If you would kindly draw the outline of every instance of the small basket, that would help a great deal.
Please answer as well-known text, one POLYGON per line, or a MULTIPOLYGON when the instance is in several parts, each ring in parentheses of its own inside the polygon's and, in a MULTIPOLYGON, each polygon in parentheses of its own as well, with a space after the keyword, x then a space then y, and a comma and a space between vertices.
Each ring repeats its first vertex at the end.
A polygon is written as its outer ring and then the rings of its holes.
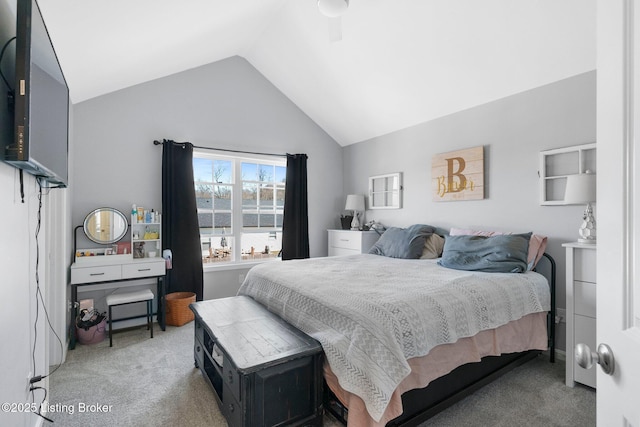
POLYGON ((190 304, 196 301, 196 294, 191 292, 175 292, 167 294, 165 297, 166 311, 166 325, 181 326, 194 320, 194 314, 189 307, 190 304))
POLYGON ((76 332, 77 338, 79 343, 84 345, 100 343, 104 340, 106 331, 106 323, 107 319, 103 317, 102 321, 95 325, 90 327, 86 331, 83 327, 76 326, 76 332))

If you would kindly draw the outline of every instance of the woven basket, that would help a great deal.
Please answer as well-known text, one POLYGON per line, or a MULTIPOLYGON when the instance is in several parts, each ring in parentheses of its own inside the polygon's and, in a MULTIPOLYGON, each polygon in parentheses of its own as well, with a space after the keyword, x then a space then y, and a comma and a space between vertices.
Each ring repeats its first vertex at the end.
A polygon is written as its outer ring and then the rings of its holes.
POLYGON ((194 315, 188 305, 196 301, 196 294, 191 292, 174 292, 168 294, 165 296, 166 310, 166 325, 181 326, 194 320, 194 315))

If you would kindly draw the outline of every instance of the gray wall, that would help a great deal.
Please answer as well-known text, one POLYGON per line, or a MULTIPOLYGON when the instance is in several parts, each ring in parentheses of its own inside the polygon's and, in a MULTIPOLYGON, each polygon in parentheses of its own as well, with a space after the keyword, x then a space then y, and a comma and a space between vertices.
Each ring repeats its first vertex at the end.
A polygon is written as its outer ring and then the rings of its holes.
MULTIPOLYGON (((165 138, 192 142, 197 145, 270 152, 306 152, 309 156, 309 195, 311 256, 326 256, 326 229, 338 227, 337 215, 342 212, 346 193, 367 193, 367 178, 372 175, 401 171, 404 176, 404 207, 399 210, 368 211, 365 219, 375 219, 387 225, 404 226, 419 222, 448 227, 452 226, 486 228, 509 231, 531 231, 549 236, 548 252, 558 261, 558 307, 565 307, 564 288, 565 268, 563 242, 575 241, 582 211, 580 206, 540 206, 538 190, 539 151, 595 141, 595 71, 587 73, 370 140, 342 148, 241 57, 228 59, 83 102, 74 106, 74 150, 72 224, 81 224, 84 215, 95 207, 107 205, 127 211, 133 202, 148 207, 161 207, 161 149, 152 145, 152 140, 165 138), (452 202, 433 202, 430 193, 431 157, 435 154, 479 145, 485 145, 485 176, 486 198, 480 201, 452 202)), ((246 269, 205 272, 205 299, 228 296, 235 292, 246 269)), ((559 343, 563 348, 563 332, 561 324, 559 343)))
MULTIPOLYGON (((558 262, 558 307, 565 308, 565 253, 561 243, 577 240, 583 206, 540 206, 538 185, 539 151, 592 142, 596 139, 596 75, 593 71, 383 136, 346 147, 344 151, 344 176, 346 193, 367 193, 368 176, 403 171, 404 189, 403 208, 398 210, 370 210, 366 212, 366 220, 374 219, 388 226, 406 226, 415 223, 423 223, 447 227, 466 227, 521 232, 532 231, 549 237, 547 250, 558 262), (431 159, 434 154, 472 147, 485 146, 485 199, 478 201, 433 202, 431 192, 431 159)), ((558 343, 564 349, 564 333, 562 324, 558 343)))
MULTIPOLYGON (((132 203, 151 208, 161 209, 161 147, 151 144, 154 139, 168 139, 191 142, 195 145, 274 153, 308 153, 308 171, 310 251, 312 256, 326 256, 326 229, 337 226, 337 215, 343 202, 342 161, 342 148, 243 58, 233 57, 228 59, 118 91, 74 105, 74 158, 72 211, 73 223, 79 225, 90 210, 102 206, 111 206, 130 213, 132 203)), ((205 298, 233 295, 238 287, 239 273, 224 272, 205 274, 205 298)))
MULTIPOLYGON (((35 215, 37 198, 35 180, 28 174, 24 175, 25 192, 26 203, 21 203, 19 181, 17 169, 0 161, 0 233, 2 240, 0 247, 0 268, 2 272, 3 301, 0 312, 0 339, 4 344, 4 349, 0 354, 0 399, 4 402, 28 402, 27 376, 33 375, 31 356, 31 347, 34 341, 33 326, 35 305, 33 301, 34 290, 31 271, 34 259, 31 247, 32 224, 36 223, 35 215)), ((15 3, 2 0, 0 4, 0 47, 15 34, 15 3)), ((6 98, 6 87, 0 81, 0 130, 2 138, 12 137, 12 125, 8 112, 6 98)), ((36 420, 29 413, 9 413, 2 411, 0 415, 0 425, 34 425, 36 420)), ((2 69, 9 81, 13 82, 14 73, 10 66, 15 56, 13 48, 8 47, 2 69)), ((36 368, 44 370, 44 365, 39 358, 36 368)), ((43 333, 43 329, 39 328, 38 332, 43 333)))
MULTIPOLYGON (((65 336, 66 296, 65 285, 70 252, 68 244, 70 240, 67 190, 60 189, 44 190, 40 207, 38 186, 34 177, 24 172, 24 202, 20 195, 20 181, 18 169, 0 161, 0 261, 2 300, 0 307, 0 342, 4 343, 0 356, 0 402, 40 402, 43 395, 41 389, 33 394, 28 391, 28 378, 49 373, 49 367, 61 361, 66 348, 65 343, 59 343, 50 330, 44 311, 46 309, 52 326, 63 340, 65 336)), ((0 47, 15 35, 16 13, 16 0, 0 0, 0 47)), ((0 425, 25 426, 34 426, 42 423, 42 419, 30 412, 2 412, 0 414, 0 425)), ((6 98, 6 87, 0 82, 0 134, 4 138, 13 136, 13 125, 9 119, 6 98)), ((8 47, 2 62, 2 71, 13 87, 14 74, 13 70, 15 46, 13 42, 8 47)), ((48 388, 48 378, 34 385, 48 388)))

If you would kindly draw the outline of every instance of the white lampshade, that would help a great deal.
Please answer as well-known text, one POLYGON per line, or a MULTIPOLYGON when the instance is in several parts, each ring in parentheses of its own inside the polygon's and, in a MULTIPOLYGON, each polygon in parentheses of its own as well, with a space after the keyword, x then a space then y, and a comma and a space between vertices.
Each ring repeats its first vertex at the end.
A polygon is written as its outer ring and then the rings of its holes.
POLYGON ((567 178, 564 200, 566 204, 587 204, 582 220, 582 224, 579 230, 579 237, 578 242, 582 243, 595 244, 597 237, 596 223, 591 205, 591 203, 596 201, 596 174, 587 172, 583 174, 569 175, 567 178))
POLYGON ((345 13, 347 9, 349 4, 349 0, 318 0, 318 7, 321 13, 328 17, 336 17, 340 16, 345 13))
POLYGON ((565 194, 564 200, 566 204, 582 204, 594 202, 596 201, 596 174, 587 172, 582 174, 569 175, 567 178, 565 194))
POLYGON ((348 195, 346 201, 345 210, 361 211, 365 211, 364 195, 351 194, 353 195, 348 195))

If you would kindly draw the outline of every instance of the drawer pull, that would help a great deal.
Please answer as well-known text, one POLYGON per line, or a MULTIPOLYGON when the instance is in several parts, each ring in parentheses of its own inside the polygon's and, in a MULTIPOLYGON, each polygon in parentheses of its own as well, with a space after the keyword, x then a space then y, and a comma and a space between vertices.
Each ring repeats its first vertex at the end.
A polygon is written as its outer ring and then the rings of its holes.
POLYGON ((234 404, 229 404, 228 409, 229 407, 229 412, 232 413, 233 413, 235 409, 234 404))
POLYGON ((339 239, 340 241, 345 242, 349 242, 349 239, 339 239))
POLYGON ((145 269, 138 269, 139 272, 148 271, 152 270, 150 269, 152 268, 147 268, 145 269))
POLYGON ((233 384, 233 375, 232 371, 228 371, 227 376, 228 376, 228 380, 229 384, 233 384))
POLYGON ((103 272, 99 273, 90 273, 90 276, 100 276, 106 274, 103 272))

